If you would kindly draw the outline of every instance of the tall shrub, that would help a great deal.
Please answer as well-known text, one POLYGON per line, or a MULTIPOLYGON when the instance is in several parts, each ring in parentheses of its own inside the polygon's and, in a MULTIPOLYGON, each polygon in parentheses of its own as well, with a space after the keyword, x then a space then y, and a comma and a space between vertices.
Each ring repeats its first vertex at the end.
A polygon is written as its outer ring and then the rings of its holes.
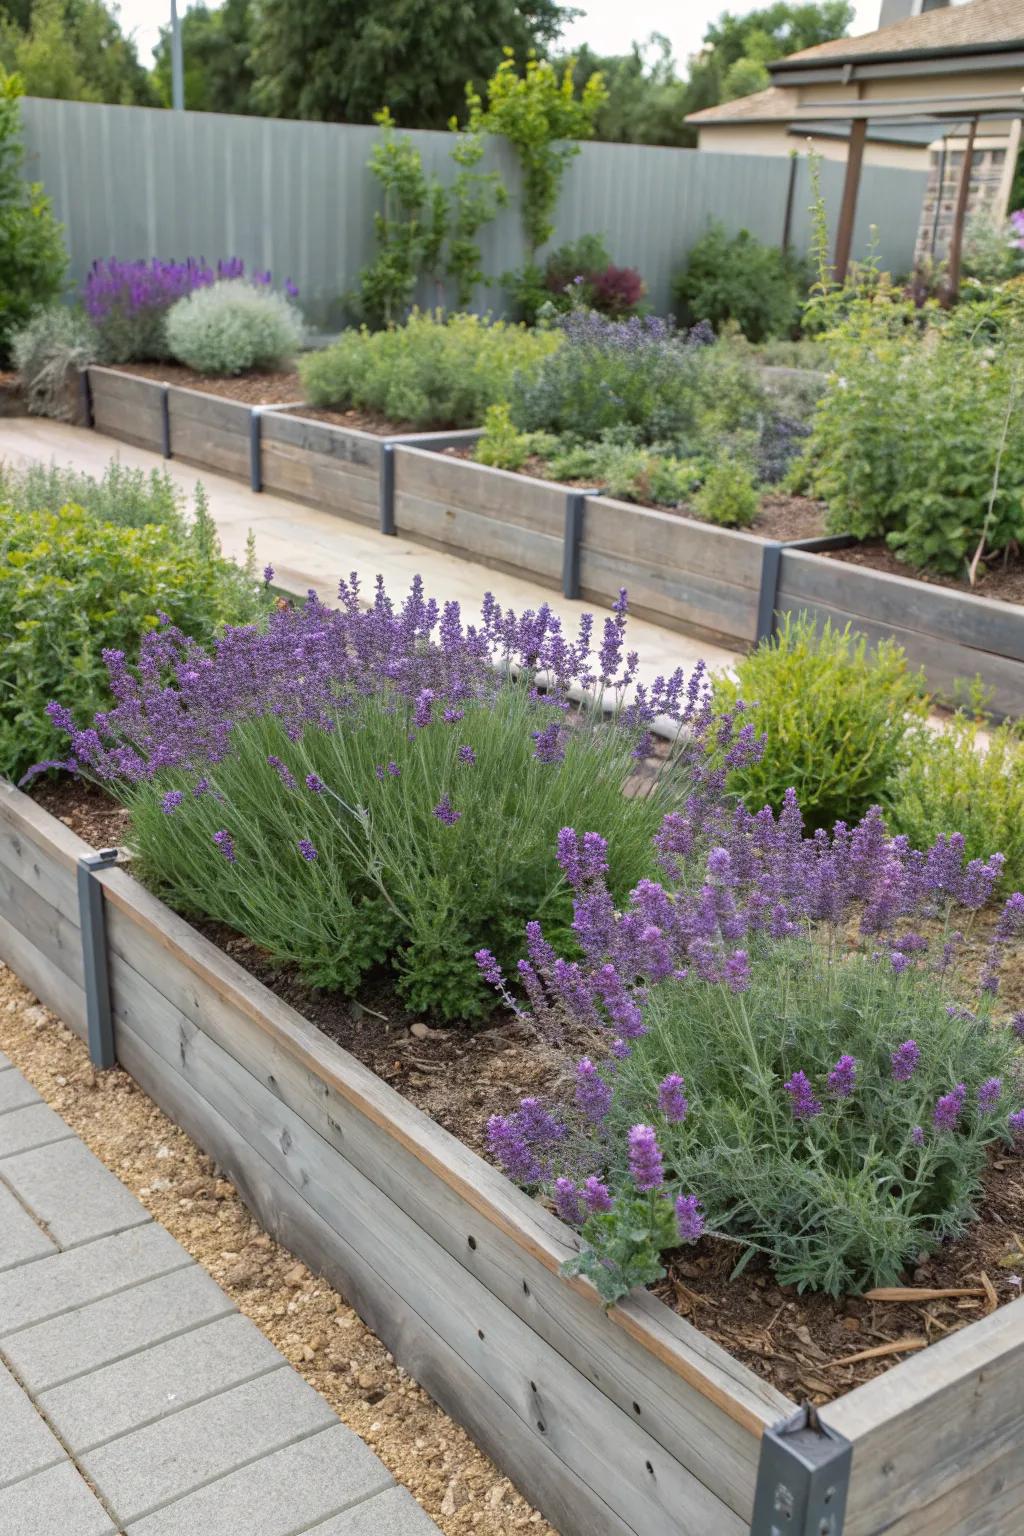
POLYGON ((67 263, 62 226, 54 219, 49 201, 40 183, 26 183, 22 174, 24 152, 21 140, 20 98, 24 91, 18 75, 7 75, 0 66, 0 366, 9 360, 13 336, 33 315, 57 298, 64 289, 67 263))

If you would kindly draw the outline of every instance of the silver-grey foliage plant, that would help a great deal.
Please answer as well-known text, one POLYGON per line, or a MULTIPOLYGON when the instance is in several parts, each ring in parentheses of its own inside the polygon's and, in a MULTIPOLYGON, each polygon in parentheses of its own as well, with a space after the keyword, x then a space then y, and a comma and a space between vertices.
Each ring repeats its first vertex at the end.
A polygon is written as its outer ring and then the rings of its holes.
POLYGON ((300 311, 285 296, 249 283, 231 280, 198 289, 179 301, 168 312, 166 323, 167 342, 172 358, 203 374, 235 375, 253 369, 273 369, 288 364, 302 345, 303 327, 300 311))
POLYGON ((33 316, 12 338, 12 358, 21 380, 29 413, 69 421, 74 414, 73 376, 97 358, 97 335, 87 316, 62 304, 54 304, 33 316))

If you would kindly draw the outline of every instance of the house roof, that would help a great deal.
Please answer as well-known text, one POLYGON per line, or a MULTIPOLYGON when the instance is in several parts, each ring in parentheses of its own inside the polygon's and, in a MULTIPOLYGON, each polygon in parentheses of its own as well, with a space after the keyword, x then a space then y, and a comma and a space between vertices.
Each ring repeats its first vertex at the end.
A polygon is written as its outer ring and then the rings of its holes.
POLYGON ((715 123, 722 124, 778 121, 793 118, 796 106, 793 91, 780 87, 770 87, 755 93, 723 102, 687 115, 686 122, 696 124, 715 123))
POLYGON ((837 39, 800 51, 769 65, 770 70, 824 64, 835 64, 938 53, 993 51, 1016 43, 1024 45, 1024 0, 968 0, 967 4, 957 4, 919 14, 862 36, 837 39))

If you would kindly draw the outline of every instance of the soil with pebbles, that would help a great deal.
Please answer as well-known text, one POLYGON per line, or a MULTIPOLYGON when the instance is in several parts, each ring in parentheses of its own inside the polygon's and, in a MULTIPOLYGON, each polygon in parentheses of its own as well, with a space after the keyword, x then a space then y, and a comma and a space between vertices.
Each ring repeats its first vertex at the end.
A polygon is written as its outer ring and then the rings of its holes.
POLYGON ((0 963, 0 1047, 68 1124, 210 1274, 352 1430, 359 1434, 448 1536, 506 1536, 521 1531, 557 1536, 491 1461, 399 1366, 338 1293, 263 1232, 210 1158, 174 1125, 122 1069, 96 1074, 82 1042, 31 996, 7 967, 0 963))

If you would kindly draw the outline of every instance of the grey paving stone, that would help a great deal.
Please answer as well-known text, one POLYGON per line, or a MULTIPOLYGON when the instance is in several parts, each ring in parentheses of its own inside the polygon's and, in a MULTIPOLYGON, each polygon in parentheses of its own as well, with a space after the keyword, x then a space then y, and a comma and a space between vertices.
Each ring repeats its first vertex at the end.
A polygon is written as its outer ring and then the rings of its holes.
MULTIPOLYGON (((0 1115, 0 1172, 3 1171, 5 1159, 14 1154, 61 1140, 73 1139, 74 1134, 61 1117, 45 1104, 37 1103, 0 1115)), ((5 1072, 0 1078, 11 1076, 5 1072)))
POLYGON ((76 1454, 163 1418, 206 1398, 280 1366, 284 1358, 248 1319, 235 1312, 215 1322, 141 1352, 40 1395, 39 1404, 69 1449, 76 1454))
POLYGON ((0 1071, 3 1071, 12 1067, 12 1064, 7 1056, 0 1050, 0 1071))
POLYGON ((63 1253, 57 1253, 30 1266, 0 1274, 0 1340, 8 1334, 85 1305, 142 1282, 192 1264, 191 1258, 166 1230, 152 1223, 63 1253))
POLYGON ((11 1070, 0 1074, 0 1114, 32 1104, 41 1103, 41 1097, 35 1089, 19 1071, 11 1070))
POLYGON ((284 1361, 280 1369, 253 1382, 239 1386, 94 1450, 80 1458, 80 1466, 120 1524, 127 1524, 245 1465, 338 1422, 327 1403, 284 1361))
POLYGON ((65 1459, 65 1452, 15 1378, 0 1364, 0 1424, 2 1428, 2 1453, 0 1457, 0 1489, 65 1459))
POLYGON ((57 1252, 56 1246, 4 1185, 0 1184, 0 1272, 4 1271, 57 1252))
POLYGON ((438 1536, 438 1527, 420 1507, 406 1488, 393 1487, 363 1502, 346 1512, 308 1530, 302 1536, 438 1536))
POLYGON ((0 1340, 0 1350, 31 1392, 39 1393, 235 1310, 232 1304, 208 1274, 195 1264, 9 1335, 0 1340))
POLYGON ((151 1219, 139 1201, 76 1137, 4 1159, 1 1174, 23 1201, 47 1227, 60 1247, 69 1247, 145 1223, 151 1219))
POLYGON ((115 1528, 106 1512, 70 1462, 66 1461, 0 1491, 0 1536, 113 1536, 115 1528))
POLYGON ((291 1536, 374 1495, 393 1483, 382 1463, 356 1435, 339 1423, 231 1474, 126 1527, 127 1536, 257 1536, 291 1536))

